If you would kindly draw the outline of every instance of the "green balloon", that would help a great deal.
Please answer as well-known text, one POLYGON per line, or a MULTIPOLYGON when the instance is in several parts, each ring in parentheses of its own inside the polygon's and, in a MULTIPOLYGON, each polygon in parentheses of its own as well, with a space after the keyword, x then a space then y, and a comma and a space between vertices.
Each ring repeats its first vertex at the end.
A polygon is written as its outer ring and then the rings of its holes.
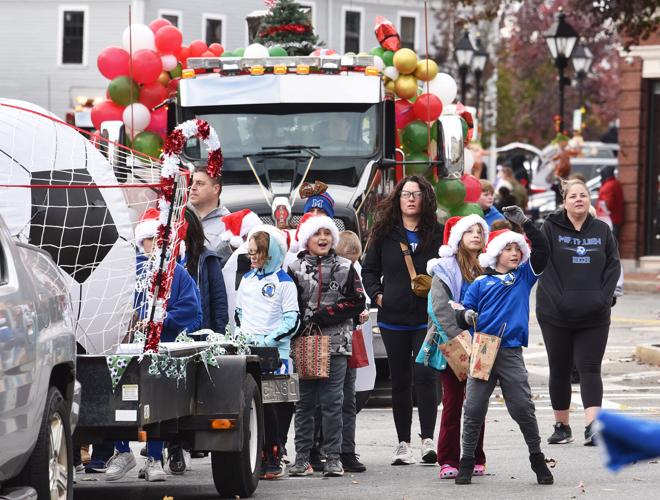
POLYGON ((162 139, 159 135, 152 132, 143 131, 136 135, 133 141, 133 149, 151 157, 158 158, 160 155, 163 143, 162 139))
POLYGON ((422 161, 427 163, 421 164, 405 164, 405 169, 406 175, 425 175, 429 170, 430 165, 428 162, 428 157, 426 153, 420 152, 412 152, 406 156, 406 161, 422 161))
POLYGON ((407 125, 402 132, 401 140, 404 147, 412 152, 421 152, 427 150, 428 140, 428 133, 427 126, 423 121, 416 120, 407 125))
POLYGON ((268 49, 270 57, 284 57, 289 56, 287 52, 283 47, 275 45, 276 46, 272 46, 268 49))
POLYGON ((139 98, 139 87, 132 79, 126 76, 120 76, 111 81, 108 87, 108 93, 112 101, 117 105, 124 106, 138 102, 139 98))
POLYGON ((235 57, 234 53, 231 51, 226 51, 219 57, 222 58, 235 57))
POLYGON ((238 48, 234 50, 233 53, 235 57, 243 57, 245 50, 245 48, 238 48))
POLYGON ((452 216, 465 216, 474 214, 483 217, 483 212, 479 205, 475 203, 465 203, 453 208, 450 212, 452 216))
POLYGON ((394 66, 393 59, 394 55, 393 51, 386 50, 381 57, 382 58, 384 62, 386 67, 390 66, 394 66))
POLYGON ((438 204, 448 208, 451 211, 462 205, 464 202, 466 191, 465 185, 458 179, 440 179, 435 186, 436 197, 438 204))
POLYGON ((182 75, 182 66, 179 62, 176 67, 177 68, 175 68, 169 72, 170 77, 173 78, 180 78, 182 75))
POLYGON ((382 59, 386 50, 379 46, 375 46, 377 47, 372 48, 370 52, 371 55, 377 56, 381 58, 382 59))

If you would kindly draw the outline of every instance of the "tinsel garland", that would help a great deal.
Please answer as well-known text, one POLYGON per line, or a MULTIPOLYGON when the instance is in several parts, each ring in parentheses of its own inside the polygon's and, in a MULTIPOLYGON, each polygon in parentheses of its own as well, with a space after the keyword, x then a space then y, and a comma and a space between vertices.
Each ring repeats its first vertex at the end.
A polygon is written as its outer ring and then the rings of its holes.
POLYGON ((279 33, 287 33, 304 34, 312 31, 312 27, 310 25, 296 24, 284 24, 282 25, 272 26, 259 32, 258 37, 265 37, 272 36, 279 33))

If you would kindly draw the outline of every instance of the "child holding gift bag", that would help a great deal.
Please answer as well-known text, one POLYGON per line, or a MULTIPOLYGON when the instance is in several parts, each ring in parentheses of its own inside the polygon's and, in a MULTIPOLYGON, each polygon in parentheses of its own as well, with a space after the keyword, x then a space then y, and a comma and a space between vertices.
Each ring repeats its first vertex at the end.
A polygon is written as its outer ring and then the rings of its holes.
POLYGON ((509 230, 502 230, 491 233, 487 246, 479 257, 480 264, 485 268, 485 274, 476 279, 466 292, 463 303, 466 310, 460 315, 465 322, 464 326, 476 324, 476 331, 496 335, 506 326, 488 381, 468 376, 463 426, 462 452, 456 484, 470 484, 475 464, 475 450, 488 407, 489 399, 498 381, 509 413, 519 426, 529 449, 531 468, 536 474, 538 484, 552 484, 554 480, 540 447, 541 441, 532 397, 521 348, 528 345, 529 301, 531 290, 549 260, 549 245, 547 239, 524 214, 520 208, 513 206, 503 208, 505 217, 511 222, 522 226, 531 243, 531 251, 524 236, 509 230))
MULTIPOLYGON (((487 222, 477 214, 464 217, 452 217, 446 221, 444 231, 444 242, 439 251, 440 259, 429 260, 427 270, 433 278, 429 299, 429 331, 426 339, 432 338, 438 330, 444 331, 449 339, 455 338, 464 330, 456 324, 456 312, 450 304, 450 300, 461 304, 469 285, 484 271, 477 260, 488 238, 489 231, 487 222)), ((442 406, 442 413, 437 446, 437 461, 441 468, 439 475, 440 479, 449 479, 457 477, 460 455, 460 436, 462 411, 465 395, 466 381, 458 378, 449 366, 440 373, 443 387, 442 406)), ((485 455, 483 449, 483 437, 484 425, 482 425, 475 455, 474 475, 481 476, 485 474, 485 455)))

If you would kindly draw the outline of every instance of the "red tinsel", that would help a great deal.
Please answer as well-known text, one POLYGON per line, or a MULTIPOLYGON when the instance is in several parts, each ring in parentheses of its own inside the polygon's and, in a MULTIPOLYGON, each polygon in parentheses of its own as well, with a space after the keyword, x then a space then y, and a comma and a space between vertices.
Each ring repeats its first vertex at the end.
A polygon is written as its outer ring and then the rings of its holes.
POLYGON ((261 31, 259 34, 260 37, 264 37, 271 36, 278 33, 285 32, 293 33, 302 34, 312 31, 312 27, 310 25, 292 24, 283 24, 285 25, 273 26, 261 31))
POLYGON ((163 154, 172 154, 179 155, 182 151, 186 141, 182 131, 176 128, 172 133, 170 133, 165 141, 163 148, 163 154))
POLYGON ((196 121, 197 125, 198 133, 198 137, 203 140, 204 140, 208 138, 210 133, 210 125, 206 121, 199 119, 196 121))
POLYGON ((174 197, 174 178, 163 178, 162 183, 161 192, 164 199, 169 202, 172 202, 174 197))
POLYGON ((146 327, 146 335, 147 337, 144 350, 146 352, 150 351, 156 353, 158 352, 160 339, 162 328, 162 323, 149 321, 146 327))
POLYGON ((208 158, 207 171, 208 175, 212 178, 220 177, 222 174, 222 168, 224 162, 222 152, 219 147, 217 150, 209 152, 208 158))

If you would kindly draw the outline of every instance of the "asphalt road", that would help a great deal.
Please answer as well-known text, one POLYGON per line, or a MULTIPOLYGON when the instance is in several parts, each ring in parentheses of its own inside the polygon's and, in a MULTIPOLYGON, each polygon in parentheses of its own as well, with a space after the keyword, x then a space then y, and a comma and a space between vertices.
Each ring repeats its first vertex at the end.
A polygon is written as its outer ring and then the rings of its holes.
MULTIPOLYGON (((451 481, 438 479, 439 466, 419 465, 393 467, 388 463, 397 439, 390 409, 366 409, 359 414, 357 428, 357 451, 368 468, 367 473, 347 475, 341 478, 323 478, 319 475, 303 478, 288 478, 260 483, 254 499, 329 499, 348 498, 375 499, 470 498, 525 499, 529 498, 560 499, 584 498, 639 499, 658 498, 657 486, 660 482, 660 462, 647 460, 613 475, 604 468, 600 448, 583 447, 579 439, 568 445, 543 446, 546 456, 555 459, 555 486, 538 486, 529 467, 525 444, 519 430, 506 411, 500 393, 495 391, 487 418, 485 442, 488 476, 476 478, 471 486, 457 486, 451 481)), ((603 407, 660 421, 660 367, 638 364, 633 356, 635 345, 641 343, 660 344, 660 321, 655 320, 660 304, 660 295, 628 294, 621 299, 613 311, 613 320, 603 367, 605 392, 603 407)), ((95 475, 79 474, 74 498, 94 500, 127 498, 134 499, 196 499, 217 498, 211 475, 209 458, 193 461, 193 470, 180 477, 168 476, 166 483, 147 484, 137 478, 137 468, 118 483, 105 483, 95 475)), ((547 389, 547 361, 538 326, 532 317, 529 348, 526 352, 526 360, 543 440, 552 432, 553 420, 547 389)), ((583 425, 578 385, 574 387, 572 425, 576 439, 582 435, 583 425)), ((418 422, 413 423, 413 436, 419 431, 418 422)))

